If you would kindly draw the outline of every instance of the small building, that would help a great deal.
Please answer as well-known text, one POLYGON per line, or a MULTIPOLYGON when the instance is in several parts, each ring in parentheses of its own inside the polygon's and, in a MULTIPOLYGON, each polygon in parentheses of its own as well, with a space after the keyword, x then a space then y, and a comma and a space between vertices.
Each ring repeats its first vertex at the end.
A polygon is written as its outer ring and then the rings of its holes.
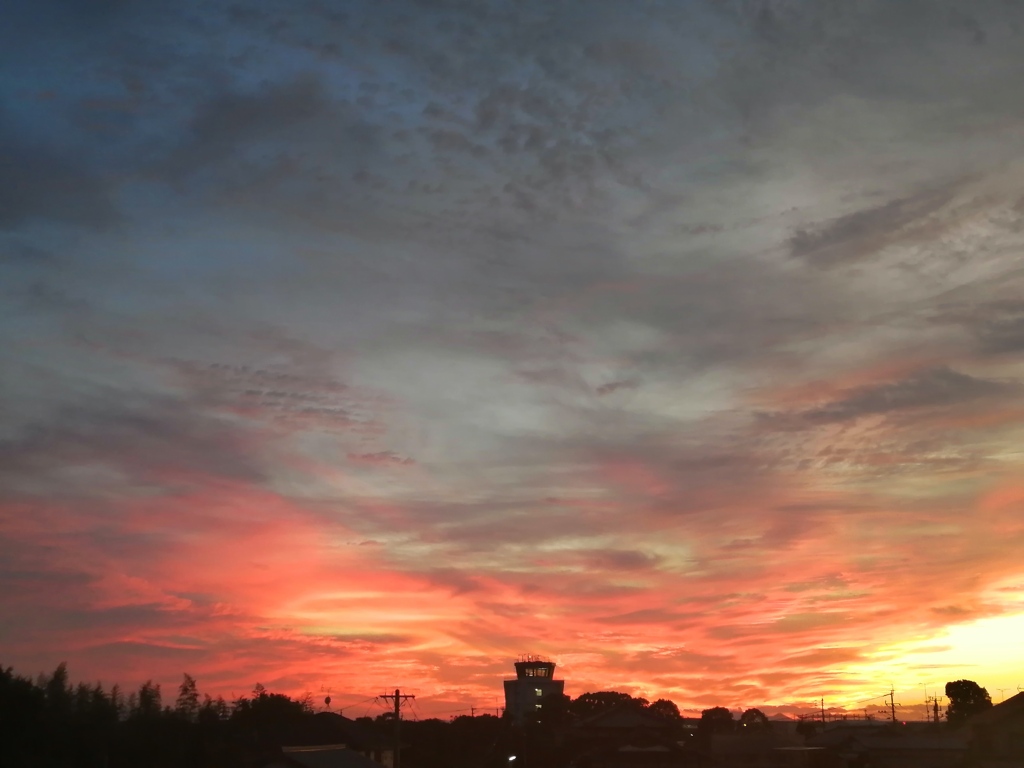
POLYGON ((1024 764, 1024 691, 969 719, 963 729, 967 733, 970 740, 972 755, 979 765, 997 765, 1004 763, 1020 766, 1024 764))
POLYGON ((339 756, 331 754, 330 759, 351 760, 351 753, 369 759, 379 768, 394 768, 394 731, 383 729, 379 724, 367 721, 358 723, 336 712, 320 712, 297 723, 286 733, 281 735, 279 743, 286 744, 290 750, 309 749, 313 759, 320 759, 314 748, 326 750, 323 754, 345 747, 349 752, 339 756))
POLYGON ((562 695, 564 691, 564 681, 554 679, 556 664, 538 656, 526 655, 515 662, 516 678, 504 680, 505 704, 505 711, 515 725, 522 725, 528 722, 536 721, 538 712, 542 707, 542 701, 545 697, 553 694, 562 695))
POLYGON ((872 728, 832 728, 807 740, 809 745, 826 747, 836 756, 838 765, 842 768, 959 768, 967 756, 968 741, 962 733, 949 731, 933 725, 917 727, 882 723, 872 728))
POLYGON ((611 707, 584 719, 573 725, 568 740, 569 765, 573 768, 703 768, 715 764, 712 758, 679 739, 682 730, 679 723, 653 714, 643 709, 626 704, 611 707))
POLYGON ((377 763, 341 744, 331 745, 304 746, 294 747, 283 747, 279 755, 262 763, 262 768, 377 768, 377 763))

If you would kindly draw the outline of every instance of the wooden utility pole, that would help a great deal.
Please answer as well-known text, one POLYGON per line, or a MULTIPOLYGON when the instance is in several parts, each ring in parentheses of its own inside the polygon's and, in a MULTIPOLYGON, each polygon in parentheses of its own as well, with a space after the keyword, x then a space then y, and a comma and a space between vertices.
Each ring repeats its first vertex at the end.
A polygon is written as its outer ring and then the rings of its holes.
POLYGON ((393 694, 386 693, 381 696, 385 701, 392 699, 394 703, 394 749, 393 768, 400 768, 400 737, 401 707, 403 702, 407 700, 415 699, 415 695, 401 694, 400 689, 396 688, 393 694))
POLYGON ((890 694, 887 695, 890 700, 891 719, 894 724, 898 721, 896 719, 895 708, 896 706, 894 700, 894 689, 891 688, 890 694))

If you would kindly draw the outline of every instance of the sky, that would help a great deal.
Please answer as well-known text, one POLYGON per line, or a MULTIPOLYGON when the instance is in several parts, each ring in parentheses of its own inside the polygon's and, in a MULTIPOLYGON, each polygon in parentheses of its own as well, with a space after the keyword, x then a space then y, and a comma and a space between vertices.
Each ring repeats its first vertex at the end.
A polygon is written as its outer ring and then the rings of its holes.
POLYGON ((348 715, 376 714, 364 700, 396 687, 416 695, 414 717, 502 705, 501 683, 520 653, 554 658, 569 695, 608 688, 673 701, 689 712, 716 705, 794 713, 821 705, 871 711, 891 685, 907 713, 952 679, 976 679, 998 701, 1024 685, 1024 563, 1024 3, 1013 0, 286 0, 150 0, 15 0, 0 30, 0 662, 31 676, 67 660, 72 678, 134 686, 151 677, 171 692, 186 671, 210 694, 242 695, 258 681, 276 692, 330 694, 348 715))

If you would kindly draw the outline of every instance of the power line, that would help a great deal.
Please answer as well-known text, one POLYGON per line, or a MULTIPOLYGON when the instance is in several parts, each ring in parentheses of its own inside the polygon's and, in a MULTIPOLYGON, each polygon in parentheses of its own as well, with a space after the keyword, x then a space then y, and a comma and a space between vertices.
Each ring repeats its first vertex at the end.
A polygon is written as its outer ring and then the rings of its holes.
MULTIPOLYGON (((338 707, 336 711, 338 714, 342 714, 345 709, 350 709, 361 705, 368 702, 372 702, 374 700, 374 696, 366 699, 349 704, 342 707, 338 707)), ((331 707, 328 703, 328 709, 331 707)), ((329 689, 326 690, 329 692, 329 689)))
POLYGON ((371 702, 367 707, 364 713, 363 717, 367 717, 370 708, 376 703, 380 703, 378 698, 375 697, 371 700, 367 700, 371 702))
POLYGON ((886 698, 890 694, 886 693, 871 698, 863 701, 857 702, 856 705, 861 705, 869 703, 874 701, 880 698, 886 698))
POLYGON ((411 702, 411 707, 413 714, 413 719, 418 721, 424 719, 418 708, 414 699, 411 702))

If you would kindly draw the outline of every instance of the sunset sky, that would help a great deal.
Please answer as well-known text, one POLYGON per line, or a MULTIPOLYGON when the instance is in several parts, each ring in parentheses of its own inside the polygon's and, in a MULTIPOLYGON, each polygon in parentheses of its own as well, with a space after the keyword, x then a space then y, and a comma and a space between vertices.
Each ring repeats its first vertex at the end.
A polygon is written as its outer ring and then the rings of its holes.
MULTIPOLYGON (((891 684, 908 714, 951 679, 976 679, 998 701, 1024 685, 1024 6, 1011 0, 287 0, 15 0, 0 27, 0 660, 29 676, 68 661, 71 677, 133 687, 151 677, 172 693, 185 671, 214 696, 266 688, 351 705, 396 687, 417 695, 415 716, 502 705, 501 682, 523 652, 554 658, 570 695, 611 688, 697 710, 714 705, 796 713, 820 705, 874 711, 891 684)), ((344 712, 378 714, 370 702, 344 712)))

